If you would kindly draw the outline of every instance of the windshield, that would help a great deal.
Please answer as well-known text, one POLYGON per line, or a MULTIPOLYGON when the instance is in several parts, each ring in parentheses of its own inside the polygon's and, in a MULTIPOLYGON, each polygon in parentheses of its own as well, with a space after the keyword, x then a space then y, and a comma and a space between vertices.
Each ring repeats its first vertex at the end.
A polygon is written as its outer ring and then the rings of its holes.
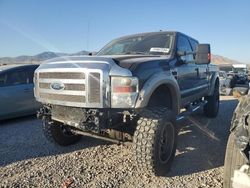
POLYGON ((169 54, 172 43, 173 37, 171 34, 163 33, 158 33, 156 34, 151 34, 137 35, 123 38, 115 40, 111 42, 102 49, 97 55, 115 55, 134 54, 157 55, 164 55, 169 54))

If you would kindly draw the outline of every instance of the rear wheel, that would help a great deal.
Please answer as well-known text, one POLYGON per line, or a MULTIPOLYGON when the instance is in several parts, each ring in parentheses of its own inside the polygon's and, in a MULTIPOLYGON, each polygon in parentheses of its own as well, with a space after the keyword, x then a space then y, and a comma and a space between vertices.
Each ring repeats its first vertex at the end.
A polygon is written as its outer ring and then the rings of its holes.
POLYGON ((214 91, 213 95, 205 97, 205 100, 207 100, 207 104, 204 107, 204 113, 207 117, 214 118, 217 116, 219 109, 219 101, 220 103, 219 98, 220 94, 219 93, 219 83, 216 83, 214 90, 214 91))
POLYGON ((68 127, 58 122, 51 122, 47 119, 46 118, 43 122, 43 131, 46 138, 51 142, 58 144, 62 146, 67 146, 75 143, 79 141, 81 137, 80 135, 76 135, 72 133, 68 127))
POLYGON ((141 117, 138 121, 136 130, 134 134, 134 140, 133 138, 134 145, 136 162, 140 168, 146 171, 151 172, 158 176, 162 176, 166 174, 170 170, 175 154, 177 142, 177 131, 175 123, 175 118, 171 112, 165 108, 155 107, 157 108, 152 108, 146 109, 141 113, 141 117))

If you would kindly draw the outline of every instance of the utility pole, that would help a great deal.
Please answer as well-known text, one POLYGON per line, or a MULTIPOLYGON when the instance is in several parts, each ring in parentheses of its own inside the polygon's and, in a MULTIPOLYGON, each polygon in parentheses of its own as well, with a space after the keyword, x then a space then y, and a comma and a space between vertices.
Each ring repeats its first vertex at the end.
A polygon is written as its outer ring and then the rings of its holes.
POLYGON ((88 21, 87 26, 87 51, 89 51, 89 39, 90 25, 90 21, 88 21))

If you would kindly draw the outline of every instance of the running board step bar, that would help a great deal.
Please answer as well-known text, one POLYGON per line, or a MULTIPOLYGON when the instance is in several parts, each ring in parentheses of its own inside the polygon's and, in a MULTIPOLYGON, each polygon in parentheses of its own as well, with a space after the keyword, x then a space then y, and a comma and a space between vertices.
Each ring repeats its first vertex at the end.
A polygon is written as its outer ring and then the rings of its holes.
POLYGON ((190 105, 190 107, 188 107, 185 111, 181 113, 177 116, 176 121, 179 122, 185 119, 186 119, 187 116, 189 116, 201 108, 208 103, 206 102, 208 101, 203 101, 195 105, 190 105))

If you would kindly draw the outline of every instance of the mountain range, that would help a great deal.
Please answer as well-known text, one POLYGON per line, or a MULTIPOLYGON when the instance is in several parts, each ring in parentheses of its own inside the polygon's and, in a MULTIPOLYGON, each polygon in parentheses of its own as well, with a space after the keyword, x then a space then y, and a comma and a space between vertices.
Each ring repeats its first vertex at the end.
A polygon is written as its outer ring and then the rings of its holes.
MULTIPOLYGON (((49 59, 62 56, 72 56, 83 55, 87 55, 90 53, 87 51, 80 51, 76 53, 66 53, 48 52, 44 52, 33 56, 29 56, 25 55, 16 57, 4 57, 0 58, 0 65, 3 64, 36 64, 46 60, 49 59)), ((231 64, 237 64, 242 63, 235 60, 229 59, 229 58, 218 55, 212 55, 212 61, 213 63, 218 65, 231 64)))
POLYGON ((212 53, 211 62, 218 65, 235 64, 246 64, 241 62, 240 62, 236 60, 230 59, 226 57, 218 55, 213 55, 212 53))
POLYGON ((49 59, 62 56, 74 56, 87 55, 90 53, 87 51, 79 51, 81 52, 73 53, 66 53, 48 52, 44 52, 33 56, 29 56, 25 55, 16 57, 4 57, 0 58, 0 64, 36 64, 49 59))

